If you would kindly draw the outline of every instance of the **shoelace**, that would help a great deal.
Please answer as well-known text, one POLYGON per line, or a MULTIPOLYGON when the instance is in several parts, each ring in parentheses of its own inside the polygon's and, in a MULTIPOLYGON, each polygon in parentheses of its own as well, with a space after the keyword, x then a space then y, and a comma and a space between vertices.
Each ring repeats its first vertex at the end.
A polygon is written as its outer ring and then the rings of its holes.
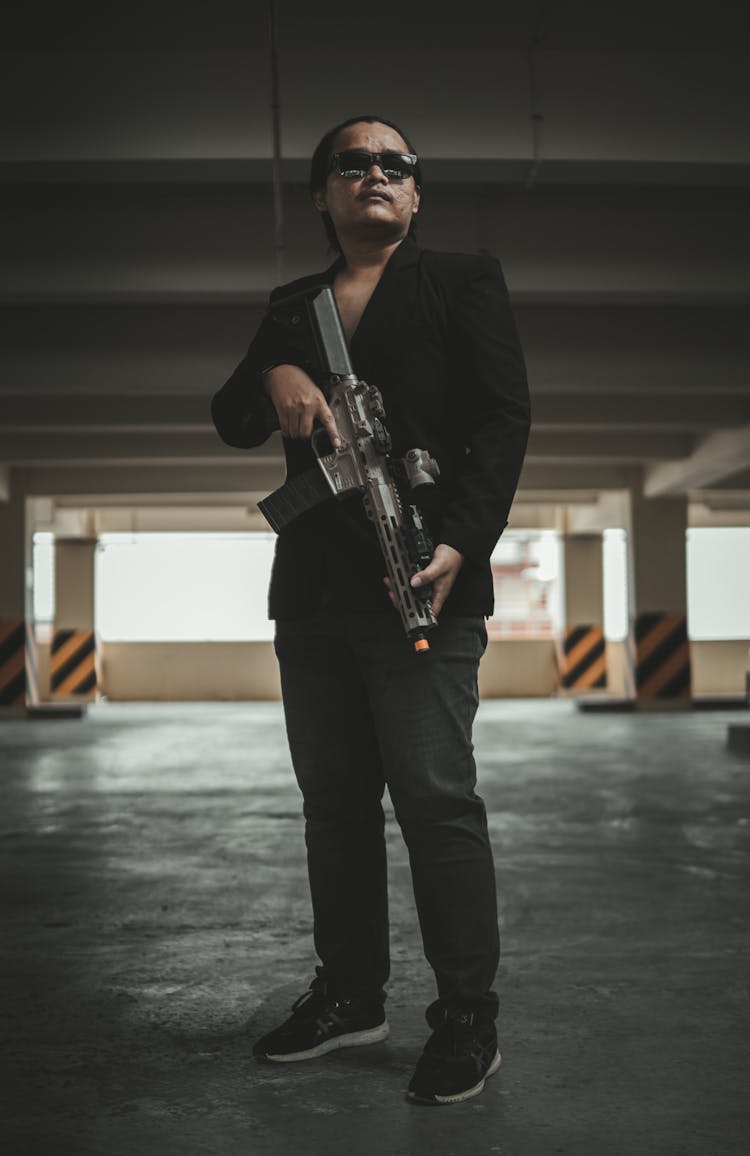
POLYGON ((299 997, 295 1001, 292 1006, 292 1013, 295 1014, 301 1009, 302 1015, 309 1014, 313 1011, 313 1007, 318 1008, 320 1000, 325 998, 325 992, 323 986, 314 980, 310 988, 299 997))

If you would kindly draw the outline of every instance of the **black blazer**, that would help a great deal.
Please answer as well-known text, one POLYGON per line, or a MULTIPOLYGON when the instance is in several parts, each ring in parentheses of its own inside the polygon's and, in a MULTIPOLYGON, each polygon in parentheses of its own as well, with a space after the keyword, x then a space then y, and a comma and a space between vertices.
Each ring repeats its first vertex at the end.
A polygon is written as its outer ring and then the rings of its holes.
MULTIPOLYGON (((436 544, 444 541, 462 553, 466 559, 442 613, 489 616, 493 610, 493 589, 489 558, 506 523, 519 478, 528 439, 530 409, 524 361, 499 262, 494 257, 423 250, 408 236, 393 253, 349 343, 352 363, 359 377, 381 389, 396 457, 413 447, 426 449, 437 459, 441 471, 438 485, 421 489, 419 502, 436 544)), ((269 618, 292 618, 312 614, 325 600, 353 610, 394 612, 383 587, 384 566, 375 535, 356 496, 340 500, 334 498, 299 518, 279 534, 269 595, 269 618)), ((212 418, 222 439, 231 446, 252 447, 262 444, 278 426, 275 410, 262 385, 262 370, 273 363, 293 363, 316 374, 293 330, 267 313, 242 362, 212 400, 212 418)), ((310 469, 315 460, 309 442, 284 438, 288 478, 310 469)), ((318 284, 333 282, 341 257, 328 270, 278 287, 271 293, 270 302, 318 284)))

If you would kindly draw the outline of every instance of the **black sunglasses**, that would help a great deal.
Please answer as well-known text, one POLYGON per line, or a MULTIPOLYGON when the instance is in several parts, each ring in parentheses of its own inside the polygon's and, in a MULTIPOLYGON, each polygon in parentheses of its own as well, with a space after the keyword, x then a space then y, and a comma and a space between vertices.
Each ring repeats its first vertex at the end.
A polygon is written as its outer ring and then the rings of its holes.
POLYGON ((418 161, 417 154, 393 152, 385 152, 381 154, 374 154, 358 150, 347 150, 340 153, 333 154, 328 171, 337 170, 341 176, 350 179, 360 179, 366 176, 373 164, 379 166, 388 180, 401 181, 413 176, 418 161))

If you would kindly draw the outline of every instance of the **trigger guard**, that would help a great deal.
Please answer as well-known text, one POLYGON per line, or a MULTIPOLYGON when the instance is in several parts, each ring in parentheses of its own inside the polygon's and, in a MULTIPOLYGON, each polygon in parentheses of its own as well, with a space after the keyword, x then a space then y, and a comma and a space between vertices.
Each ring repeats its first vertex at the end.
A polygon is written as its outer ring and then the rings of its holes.
POLYGON ((311 437, 311 444, 313 451, 318 458, 328 457, 335 452, 335 448, 331 442, 327 432, 324 427, 313 430, 311 437))

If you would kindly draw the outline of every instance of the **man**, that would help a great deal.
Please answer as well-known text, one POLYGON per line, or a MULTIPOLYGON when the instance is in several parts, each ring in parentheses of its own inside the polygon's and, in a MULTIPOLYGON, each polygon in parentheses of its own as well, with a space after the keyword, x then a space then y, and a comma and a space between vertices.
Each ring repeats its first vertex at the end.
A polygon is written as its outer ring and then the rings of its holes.
MULTIPOLYGON (((406 640, 374 533, 358 497, 324 502, 285 528, 278 537, 269 597, 291 755, 303 802, 315 948, 323 964, 286 1021, 256 1042, 253 1054, 274 1061, 306 1060, 340 1047, 376 1042, 388 1036, 384 987, 389 975, 388 900, 382 798, 386 783, 408 850, 424 952, 436 976, 438 997, 425 1011, 432 1032, 409 1085, 409 1098, 430 1103, 455 1103, 478 1093, 500 1063, 495 1025, 499 1002, 492 988, 499 958, 495 879, 484 804, 477 794, 471 732, 478 701, 476 671, 487 640, 484 618, 494 610, 489 557, 507 521, 529 435, 529 407, 524 364, 498 261, 490 257, 424 251, 416 245, 414 223, 420 207, 422 171, 410 142, 392 121, 362 115, 327 132, 312 157, 310 192, 338 258, 328 270, 275 289, 270 303, 319 283, 332 285, 357 375, 381 390, 395 457, 413 446, 428 450, 440 463, 438 485, 421 489, 419 503, 436 543, 432 560, 412 581, 433 586, 432 606, 438 619, 427 654, 415 654, 406 640)), ((258 446, 278 427, 283 436, 289 478, 315 464, 309 440, 316 422, 337 442, 336 426, 303 344, 269 312, 241 364, 213 400, 212 415, 221 437, 232 446, 258 446)))

